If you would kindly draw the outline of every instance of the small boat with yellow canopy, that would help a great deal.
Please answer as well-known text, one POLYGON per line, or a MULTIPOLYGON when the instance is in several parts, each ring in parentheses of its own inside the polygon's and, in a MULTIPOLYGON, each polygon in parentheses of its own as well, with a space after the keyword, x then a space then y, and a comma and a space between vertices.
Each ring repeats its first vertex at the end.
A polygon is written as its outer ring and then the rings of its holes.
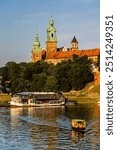
POLYGON ((86 121, 81 119, 72 119, 71 124, 73 129, 77 130, 78 131, 84 131, 86 128, 86 121))

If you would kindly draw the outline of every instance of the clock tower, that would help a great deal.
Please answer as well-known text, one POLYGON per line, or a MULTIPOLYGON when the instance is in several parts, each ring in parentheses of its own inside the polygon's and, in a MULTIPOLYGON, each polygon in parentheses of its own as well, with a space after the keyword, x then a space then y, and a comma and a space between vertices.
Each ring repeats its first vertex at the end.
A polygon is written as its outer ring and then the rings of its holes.
POLYGON ((46 49, 47 53, 50 52, 56 52, 57 50, 57 42, 56 29, 54 26, 54 22, 52 18, 52 16, 49 21, 49 25, 47 31, 46 45, 46 49))

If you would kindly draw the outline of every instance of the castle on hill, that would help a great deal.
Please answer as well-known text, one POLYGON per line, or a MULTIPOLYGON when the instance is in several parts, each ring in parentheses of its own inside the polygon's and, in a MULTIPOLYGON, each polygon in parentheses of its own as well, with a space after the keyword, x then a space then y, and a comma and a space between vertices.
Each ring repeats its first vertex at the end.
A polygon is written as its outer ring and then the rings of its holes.
POLYGON ((73 38, 71 41, 71 46, 70 48, 64 47, 66 46, 58 48, 57 45, 58 40, 57 39, 56 29, 54 25, 54 20, 53 22, 52 16, 49 21, 49 24, 47 30, 46 45, 46 49, 42 49, 39 41, 38 34, 37 32, 36 35, 32 50, 32 62, 36 62, 40 60, 44 60, 49 63, 53 63, 56 64, 64 60, 70 59, 72 58, 74 54, 80 56, 78 57, 85 56, 85 54, 88 58, 93 60, 93 62, 97 62, 98 57, 100 54, 100 50, 99 48, 83 50, 79 50, 78 46, 78 42, 75 36, 73 38))

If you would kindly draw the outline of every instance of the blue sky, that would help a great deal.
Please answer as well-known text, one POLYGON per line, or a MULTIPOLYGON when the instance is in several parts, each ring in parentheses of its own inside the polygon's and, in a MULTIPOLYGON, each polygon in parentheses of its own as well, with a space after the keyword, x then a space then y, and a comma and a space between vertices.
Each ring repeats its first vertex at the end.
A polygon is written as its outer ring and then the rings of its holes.
POLYGON ((65 46, 70 47, 70 43, 74 35, 75 35, 79 43, 79 49, 86 49, 95 48, 100 46, 99 40, 100 32, 100 17, 99 19, 100 13, 100 4, 99 0, 0 0, 0 57, 0 67, 5 65, 6 63, 10 61, 23 62, 27 62, 31 61, 31 52, 33 44, 35 37, 36 31, 38 31, 40 43, 41 43, 41 47, 45 48, 46 36, 46 31, 48 26, 48 22, 51 16, 52 16, 54 20, 57 33, 58 43, 58 47, 65 46))

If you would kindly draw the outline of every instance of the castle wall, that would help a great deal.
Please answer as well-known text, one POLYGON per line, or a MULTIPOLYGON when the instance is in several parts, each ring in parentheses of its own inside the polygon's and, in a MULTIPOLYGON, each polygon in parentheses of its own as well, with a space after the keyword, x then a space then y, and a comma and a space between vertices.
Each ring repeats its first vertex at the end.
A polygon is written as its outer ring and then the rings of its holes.
POLYGON ((95 85, 100 85, 100 73, 101 72, 97 71, 95 72, 94 73, 94 81, 95 85))

